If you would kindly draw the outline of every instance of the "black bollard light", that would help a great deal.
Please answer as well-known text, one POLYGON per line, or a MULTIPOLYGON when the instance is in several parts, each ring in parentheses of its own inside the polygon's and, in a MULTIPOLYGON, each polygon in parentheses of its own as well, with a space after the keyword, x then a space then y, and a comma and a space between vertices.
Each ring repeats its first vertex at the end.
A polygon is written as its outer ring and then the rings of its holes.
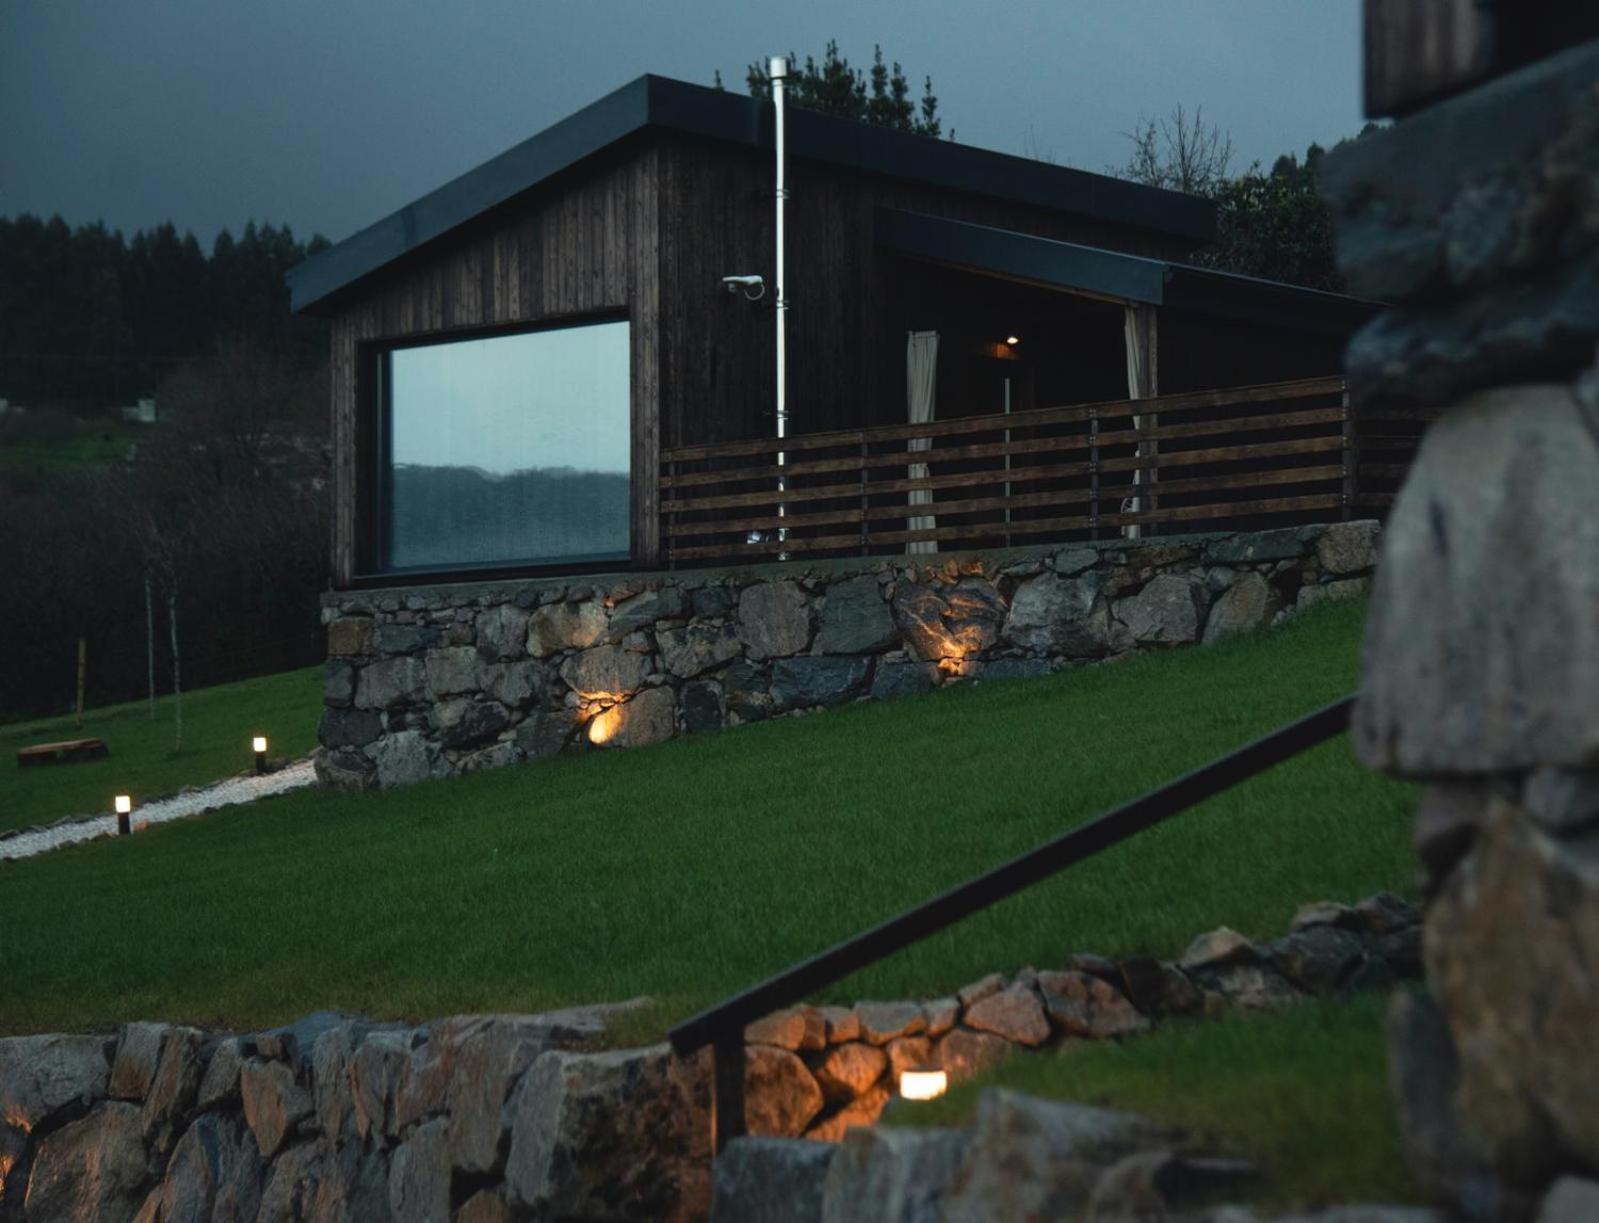
POLYGON ((114 799, 114 809, 117 820, 118 835, 125 836, 131 834, 131 819, 132 801, 130 795, 117 795, 114 799))
POLYGON ((267 772, 266 757, 268 742, 266 737, 258 735, 252 738, 252 748, 254 753, 255 771, 256 775, 263 775, 267 772))

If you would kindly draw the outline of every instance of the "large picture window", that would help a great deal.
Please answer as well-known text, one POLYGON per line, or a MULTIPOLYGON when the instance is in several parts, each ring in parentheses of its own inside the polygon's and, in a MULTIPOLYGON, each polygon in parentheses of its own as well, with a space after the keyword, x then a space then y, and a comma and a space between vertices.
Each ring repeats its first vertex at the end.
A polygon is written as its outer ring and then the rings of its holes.
POLYGON ((380 549, 382 568, 391 571, 590 563, 626 559, 630 553, 629 324, 615 321, 518 334, 391 349, 381 354, 380 549))

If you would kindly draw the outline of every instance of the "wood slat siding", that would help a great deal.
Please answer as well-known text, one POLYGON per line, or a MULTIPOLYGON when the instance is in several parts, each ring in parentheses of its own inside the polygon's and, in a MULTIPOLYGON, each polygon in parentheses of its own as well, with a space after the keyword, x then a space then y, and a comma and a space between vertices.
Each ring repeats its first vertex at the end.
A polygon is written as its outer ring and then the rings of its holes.
POLYGON ((836 552, 898 551, 911 542, 930 540, 973 545, 1043 536, 1084 537, 1106 528, 1174 523, 1196 528, 1347 516, 1355 507, 1385 509, 1416 449, 1425 422, 1412 417, 1356 429, 1341 377, 1181 394, 799 436, 672 448, 663 452, 660 478, 667 562, 685 564, 836 552), (758 460, 786 452, 784 516, 777 516, 776 465, 758 460), (913 490, 954 491, 949 499, 912 507, 904 495, 913 490), (957 443, 911 452, 904 443, 919 436, 957 443), (774 532, 782 526, 788 538, 747 543, 747 532, 774 532), (909 517, 930 514, 934 527, 908 530, 909 517), (930 474, 910 479, 906 468, 922 462, 930 474), (1142 508, 1127 512, 1123 500, 1143 496, 1142 508), (1005 460, 1022 455, 1031 465, 1005 467, 1005 460), (1145 425, 1126 428, 1135 413, 1145 425))
POLYGON ((334 442, 332 567, 335 585, 346 586, 374 564, 369 539, 374 461, 370 443, 370 365, 374 348, 400 340, 451 336, 485 328, 514 327, 618 311, 630 321, 631 425, 633 440, 633 549, 636 564, 655 565, 658 552, 657 470, 660 395, 659 320, 661 301, 659 234, 663 223, 658 174, 659 149, 646 145, 575 172, 533 200, 393 269, 345 306, 332 321, 332 431, 334 442))

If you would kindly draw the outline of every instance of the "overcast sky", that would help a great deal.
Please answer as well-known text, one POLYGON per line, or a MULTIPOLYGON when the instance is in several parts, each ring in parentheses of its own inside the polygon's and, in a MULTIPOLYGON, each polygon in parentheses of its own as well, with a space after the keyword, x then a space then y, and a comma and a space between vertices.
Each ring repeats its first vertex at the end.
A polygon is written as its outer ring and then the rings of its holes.
POLYGON ((715 69, 740 90, 747 63, 773 52, 819 53, 830 36, 853 63, 869 63, 875 41, 917 81, 931 73, 944 121, 963 142, 1014 153, 1041 153, 1092 171, 1126 160, 1125 133, 1141 115, 1199 106, 1234 138, 1237 168, 1352 134, 1359 129, 1359 0, 1007 0, 1003 3, 863 0, 430 0, 0 0, 0 215, 61 213, 73 225, 100 219, 127 232, 170 219, 208 243, 220 227, 238 228, 250 217, 340 239, 646 71, 708 84, 715 69))

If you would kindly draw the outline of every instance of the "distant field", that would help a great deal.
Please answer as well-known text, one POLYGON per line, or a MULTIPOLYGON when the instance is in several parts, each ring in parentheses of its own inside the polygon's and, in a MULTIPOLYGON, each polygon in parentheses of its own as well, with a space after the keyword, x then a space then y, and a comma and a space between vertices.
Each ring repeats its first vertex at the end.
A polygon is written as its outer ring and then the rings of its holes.
POLYGON ((148 428, 121 421, 94 420, 78 422, 70 436, 52 440, 0 441, 0 465, 16 467, 40 467, 55 470, 107 465, 125 460, 131 446, 147 433, 148 428))
MULTIPOLYGON (((1070 671, 1048 679, 959 687, 896 702, 860 705, 622 752, 595 752, 382 793, 334 795, 311 791, 0 867, 0 1031, 98 1028, 136 1015, 249 1028, 329 1005, 378 1015, 420 1017, 472 1010, 523 1010, 652 994, 650 1032, 1187 769, 1355 686, 1362 606, 1326 605, 1269 634, 1070 671)), ((991 970, 1060 964, 1072 951, 1177 953, 1194 933, 1224 923, 1260 937, 1282 931, 1300 901, 1411 889, 1408 830, 1416 789, 1365 773, 1339 739, 829 990, 832 998, 936 996, 991 970)), ((223 701, 217 772, 244 766, 239 738, 259 722, 281 742, 309 733, 316 711, 312 672, 283 677, 278 726, 255 702, 223 701)))
POLYGON ((183 750, 174 754, 174 711, 171 697, 158 698, 153 722, 145 701, 89 710, 80 728, 72 716, 0 725, 0 830, 48 822, 64 815, 109 810, 112 796, 125 791, 140 801, 173 793, 184 786, 207 783, 252 767, 250 740, 254 734, 267 734, 272 756, 298 756, 314 748, 321 695, 321 668, 310 668, 185 693, 183 700, 183 750), (95 736, 105 740, 111 755, 99 761, 18 768, 15 750, 32 744, 95 736))

